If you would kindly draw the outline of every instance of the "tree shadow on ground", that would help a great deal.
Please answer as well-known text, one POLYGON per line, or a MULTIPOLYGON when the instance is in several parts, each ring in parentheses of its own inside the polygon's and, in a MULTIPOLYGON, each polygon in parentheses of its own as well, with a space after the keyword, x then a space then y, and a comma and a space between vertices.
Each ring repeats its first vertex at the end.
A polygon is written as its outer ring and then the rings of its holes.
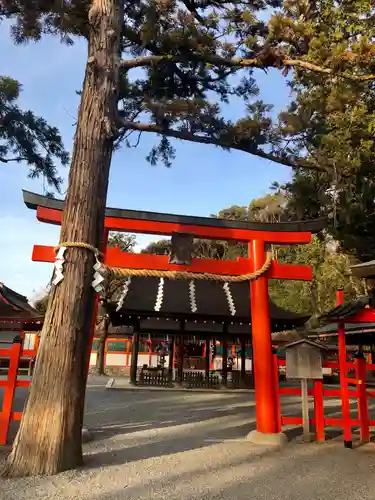
POLYGON ((227 440, 232 440, 243 439, 250 431, 254 430, 256 426, 255 421, 247 424, 228 427, 220 433, 217 429, 207 430, 206 428, 193 432, 190 430, 186 432, 181 432, 180 436, 167 439, 159 439, 140 444, 133 446, 123 446, 117 449, 109 451, 99 451, 93 454, 85 455, 85 468, 99 468, 105 466, 119 465, 162 456, 180 453, 210 446, 214 443, 224 442, 227 440))
MULTIPOLYGON (((110 418, 108 422, 99 426, 91 425, 87 419, 86 422, 95 435, 95 441, 99 441, 110 438, 117 435, 128 435, 143 431, 174 427, 203 422, 224 417, 248 415, 249 419, 255 419, 255 406, 247 403, 235 405, 232 409, 225 407, 217 401, 210 404, 204 401, 190 403, 174 404, 172 408, 168 410, 167 415, 162 412, 166 409, 159 405, 150 412, 150 419, 138 420, 136 412, 122 418, 114 420, 112 418, 112 413, 109 409, 108 414, 110 418)), ((282 407, 284 416, 301 416, 300 404, 297 399, 296 401, 283 402, 282 407)), ((325 408, 325 415, 329 416, 342 411, 339 404, 336 406, 325 408)), ((302 433, 302 429, 298 427, 287 431, 292 438, 297 437, 302 433)), ((356 403, 351 403, 352 410, 356 409, 356 403)), ((337 433, 333 432, 334 437, 342 431, 337 431, 337 433)), ((243 399, 235 402, 237 403, 243 403, 243 399)), ((313 411, 311 408, 311 417, 313 417, 313 411)))
MULTIPOLYGON (((247 399, 247 395, 231 393, 221 398, 221 394, 203 393, 154 393, 143 391, 129 393, 126 402, 122 402, 118 395, 125 392, 109 391, 103 387, 99 390, 88 387, 89 407, 93 407, 92 414, 88 411, 84 421, 94 432, 94 441, 99 441, 119 435, 128 435, 137 432, 185 425, 208 421, 223 417, 229 417, 248 416, 249 420, 256 418, 253 397, 247 399), (142 409, 143 417, 145 413, 145 406, 150 406, 150 410, 145 414, 150 418, 137 419, 138 409, 142 409), (97 418, 105 422, 98 426, 94 424, 97 418), (99 407, 100 418, 94 411, 99 407)), ((282 402, 282 414, 290 416, 301 416, 299 398, 283 398, 287 400, 282 402)), ((325 412, 326 416, 341 412, 340 402, 336 406, 326 407, 325 412)), ((19 426, 19 422, 12 422, 8 441, 12 442, 19 426)), ((14 408, 15 412, 20 408, 21 402, 27 391, 17 394, 14 408)), ((286 431, 292 439, 300 435, 302 430, 298 427, 286 431)), ((342 430, 327 429, 327 437, 336 437, 341 434, 342 430)), ((356 409, 357 403, 352 400, 351 405, 352 410, 356 409)))
POLYGON ((357 453, 349 454, 351 458, 345 453, 341 453, 338 447, 322 447, 313 444, 294 448, 288 447, 277 455, 274 450, 250 451, 248 456, 243 455, 237 459, 231 459, 211 468, 207 465, 176 473, 172 470, 159 478, 150 479, 146 476, 143 482, 138 481, 134 484, 127 484, 126 478, 121 485, 117 484, 112 490, 99 492, 95 496, 90 495, 90 500, 143 500, 151 497, 159 500, 165 497, 167 491, 168 500, 209 500, 228 499, 245 500, 249 498, 275 500, 291 500, 325 498, 331 497, 337 500, 346 500, 350 495, 360 498, 366 498, 372 486, 372 477, 368 470, 366 458, 357 453), (362 466, 357 470, 358 463, 362 466), (352 474, 355 467, 356 473, 352 474))
MULTIPOLYGON (((131 422, 123 422, 108 428, 104 426, 97 428, 95 435, 95 441, 99 441, 117 436, 124 435, 124 440, 118 449, 111 451, 98 451, 86 457, 87 467, 96 467, 126 463, 173 454, 209 446, 214 442, 230 440, 244 440, 249 433, 256 428, 254 406, 244 406, 222 411, 216 403, 216 409, 212 408, 206 416, 199 414, 199 418, 194 416, 190 419, 181 420, 181 407, 176 406, 173 410, 173 415, 176 419, 166 423, 153 420, 141 422, 132 426, 131 422), (126 446, 127 435, 144 430, 155 430, 174 426, 173 436, 160 438, 150 436, 147 442, 131 446, 126 446), (249 415, 249 423, 222 427, 214 420, 219 417, 234 416, 249 415), (208 426, 184 429, 183 424, 201 423, 208 420, 213 420, 212 426, 208 426), (176 437, 176 430, 181 434, 176 437)), ((284 431, 289 440, 293 440, 302 434, 302 429, 299 425, 284 431)), ((342 434, 342 430, 337 428, 326 428, 326 441, 335 439, 342 434)), ((284 404, 282 408, 294 406, 288 413, 294 416, 300 416, 299 402, 284 404)), ((325 415, 328 417, 341 411, 341 406, 339 405, 326 408, 325 415)), ((196 410, 206 403, 202 402, 189 410, 196 410)), ((352 409, 356 408, 356 403, 352 403, 352 409)))
MULTIPOLYGON (((203 462, 187 460, 189 468, 185 471, 180 467, 167 469, 160 477, 158 472, 150 477, 146 474, 143 481, 129 481, 125 476, 122 485, 116 484, 111 491, 98 492, 96 496, 90 496, 90 500, 142 500, 152 497, 158 500, 166 497, 170 500, 210 500, 227 499, 246 500, 250 498, 268 498, 268 500, 291 500, 325 498, 331 497, 337 500, 345 500, 351 495, 357 496, 357 492, 365 490, 364 481, 372 482, 372 477, 368 468, 369 460, 360 453, 348 453, 339 446, 333 445, 321 446, 313 443, 305 445, 290 444, 280 452, 253 446, 249 443, 249 447, 237 448, 237 457, 230 453, 226 456, 223 463, 211 465, 210 460, 203 462), (358 472, 361 477, 357 479, 358 472)), ((358 498, 366 498, 368 495, 358 495, 358 498)), ((157 461, 153 467, 160 467, 157 461)), ((171 457, 169 464, 175 460, 171 457)))
POLYGON ((150 429, 159 429, 203 422, 232 416, 236 417, 247 415, 254 420, 255 408, 248 405, 240 406, 230 409, 224 409, 216 404, 208 410, 205 402, 199 405, 195 404, 194 407, 184 408, 185 405, 176 405, 166 414, 160 415, 160 411, 150 411, 150 419, 139 421, 135 413, 131 418, 126 418, 110 422, 105 425, 97 426, 93 425, 89 427, 94 431, 96 440, 106 439, 119 434, 126 435, 150 429), (199 412, 200 406, 205 408, 199 412))
MULTIPOLYGON (((202 465, 193 470, 189 470, 185 472, 176 474, 168 474, 168 479, 164 478, 152 482, 152 491, 157 490, 163 487, 163 482, 167 480, 170 485, 177 485, 190 480, 196 481, 197 475, 200 479, 198 485, 203 484, 202 475, 209 474, 218 476, 229 468, 233 468, 240 467, 244 465, 251 467, 251 464, 263 457, 274 455, 275 452, 271 450, 263 450, 258 453, 252 453, 245 457, 243 456, 237 459, 232 459, 229 464, 225 462, 216 466, 204 467, 202 465)), ((135 486, 124 484, 122 488, 118 488, 117 490, 98 494, 90 498, 93 500, 118 500, 128 498, 130 495, 132 499, 141 497, 151 487, 146 477, 142 485, 135 485, 135 486)), ((226 498, 235 498, 232 494, 226 498)))

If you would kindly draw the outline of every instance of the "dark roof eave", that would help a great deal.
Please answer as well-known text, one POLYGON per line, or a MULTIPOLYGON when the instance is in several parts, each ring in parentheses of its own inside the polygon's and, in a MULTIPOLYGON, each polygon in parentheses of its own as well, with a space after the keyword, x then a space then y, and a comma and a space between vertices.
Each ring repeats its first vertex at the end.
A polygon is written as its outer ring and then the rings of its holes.
POLYGON ((353 276, 360 278, 374 278, 375 276, 375 260, 373 260, 368 262, 364 263, 357 264, 350 267, 353 276))
MULTIPOLYGON (((250 323, 248 317, 230 316, 217 315, 217 316, 193 313, 189 314, 184 314, 170 313, 163 311, 144 311, 124 309, 116 312, 117 304, 114 303, 107 306, 111 315, 126 316, 130 319, 134 320, 139 319, 143 319, 148 317, 153 318, 157 317, 166 319, 167 318, 190 322, 195 321, 205 321, 227 323, 250 323)), ((271 318, 272 323, 278 323, 292 327, 304 325, 310 316, 296 315, 294 317, 286 318, 271 318)))
MULTIPOLYGON (((242 229, 275 232, 310 232, 315 234, 326 228, 327 224, 327 219, 323 218, 307 221, 286 222, 278 223, 269 223, 238 221, 205 217, 181 215, 142 211, 112 208, 106 207, 106 216, 116 218, 120 218, 138 220, 145 220, 159 222, 166 222, 190 225, 219 227, 233 229, 242 229)), ((64 200, 51 198, 27 191, 23 189, 23 197, 25 205, 30 209, 36 210, 38 206, 59 210, 63 210, 64 200)))
POLYGON ((362 296, 356 300, 345 304, 340 305, 331 310, 320 317, 320 319, 326 322, 343 321, 347 318, 352 317, 361 312, 365 307, 369 305, 371 299, 367 296, 362 296))
POLYGON ((40 313, 28 303, 27 298, 11 289, 2 283, 0 283, 0 296, 3 298, 2 303, 4 311, 0 314, 2 314, 1 318, 12 319, 29 320, 40 319, 41 317, 40 313))

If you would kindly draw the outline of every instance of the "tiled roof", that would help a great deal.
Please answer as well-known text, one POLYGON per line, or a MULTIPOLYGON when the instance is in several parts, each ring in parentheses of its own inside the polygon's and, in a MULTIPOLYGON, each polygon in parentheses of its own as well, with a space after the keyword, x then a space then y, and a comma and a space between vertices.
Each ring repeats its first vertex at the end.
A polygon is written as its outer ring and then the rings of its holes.
MULTIPOLYGON (((188 321, 203 320, 239 323, 243 322, 249 324, 251 320, 250 309, 250 288, 248 282, 224 284, 220 282, 195 280, 184 281, 153 278, 132 278, 127 287, 126 293, 120 302, 120 309, 116 303, 110 304, 110 316, 113 324, 121 324, 119 316, 124 315, 128 317, 134 315, 165 318, 167 317, 184 319, 188 321)), ((278 307, 270 298, 269 300, 270 314, 273 331, 291 328, 302 325, 308 320, 308 316, 301 315, 278 307), (279 325, 275 329, 275 324, 279 325)))
POLYGON ((336 307, 327 313, 321 316, 321 319, 328 321, 341 321, 351 317, 359 313, 370 304, 370 297, 364 296, 356 300, 348 303, 340 305, 336 307))
POLYGON ((26 297, 17 293, 0 282, 0 319, 5 319, 26 320, 41 319, 42 315, 28 303, 28 301, 26 297))

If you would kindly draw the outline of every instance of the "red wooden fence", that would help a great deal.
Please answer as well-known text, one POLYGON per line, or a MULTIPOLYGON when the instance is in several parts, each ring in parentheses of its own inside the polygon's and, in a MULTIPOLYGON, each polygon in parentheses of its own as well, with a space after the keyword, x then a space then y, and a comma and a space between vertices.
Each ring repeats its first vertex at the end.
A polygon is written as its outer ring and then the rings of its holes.
MULTIPOLYGON (((323 380, 314 380, 313 387, 308 394, 314 398, 314 416, 309 422, 315 425, 316 441, 325 441, 325 428, 332 426, 336 427, 349 428, 351 437, 351 428, 360 427, 361 442, 368 442, 370 438, 370 426, 375 426, 375 420, 369 420, 368 399, 375 397, 375 390, 368 390, 366 383, 366 372, 375 369, 375 364, 366 364, 365 359, 358 359, 353 362, 347 362, 347 369, 355 372, 355 378, 348 378, 347 383, 356 387, 347 390, 344 395, 342 389, 325 389, 323 380), (328 397, 343 398, 356 398, 358 406, 358 418, 342 418, 326 417, 324 411, 324 397, 328 397)), ((11 421, 20 421, 22 417, 22 412, 13 412, 13 404, 16 388, 28 388, 31 380, 18 380, 19 365, 21 357, 33 358, 36 354, 36 350, 23 350, 21 344, 15 342, 10 349, 0 349, 0 358, 9 358, 9 368, 6 380, 0 380, 0 386, 5 388, 2 406, 0 414, 0 446, 6 444, 11 421)), ((280 396, 301 396, 301 389, 297 387, 280 387, 278 374, 279 366, 285 366, 285 360, 281 360, 274 355, 276 393, 280 403, 280 396)), ((303 425, 302 417, 288 416, 282 416, 280 410, 280 404, 276 404, 279 412, 277 416, 279 431, 283 430, 281 425, 303 425)), ((322 366, 336 369, 340 366, 338 362, 328 362, 324 361, 322 366)))
MULTIPOLYGON (((365 359, 357 359, 352 362, 347 362, 347 371, 355 371, 355 378, 349 376, 346 381, 347 390, 343 392, 341 388, 335 389, 325 389, 323 380, 314 380, 313 387, 308 394, 313 397, 314 403, 314 418, 310 419, 310 423, 315 425, 316 441, 325 441, 325 427, 340 427, 348 429, 350 434, 345 437, 346 441, 351 441, 351 429, 354 427, 360 427, 361 442, 368 442, 370 439, 370 426, 375 426, 375 420, 369 420, 368 399, 375 397, 375 390, 368 390, 366 378, 367 371, 375 370, 375 364, 368 364, 365 359), (348 405, 349 398, 357 398, 358 412, 358 418, 351 418, 350 414, 345 419, 342 415, 340 418, 326 417, 324 411, 324 397, 333 397, 341 399, 341 407, 348 405), (354 388, 348 388, 352 384, 354 388)), ((276 377, 277 391, 280 396, 301 396, 301 389, 297 387, 280 387, 278 375, 276 377)), ((302 417, 288 416, 280 416, 280 427, 283 425, 303 425, 302 417)), ((323 367, 336 369, 339 368, 339 362, 335 362, 323 361, 323 367)), ((279 366, 285 366, 285 360, 278 360, 274 354, 276 374, 279 366)))
POLYGON ((20 421, 22 416, 22 412, 13 412, 13 403, 16 389, 22 387, 27 388, 30 384, 30 380, 18 380, 18 372, 20 360, 21 357, 31 358, 36 356, 36 350, 23 350, 21 343, 14 343, 11 348, 5 349, 0 349, 0 358, 9 358, 9 368, 7 378, 6 380, 0 380, 0 388, 5 388, 0 415, 0 446, 7 443, 8 434, 11 421, 20 421))

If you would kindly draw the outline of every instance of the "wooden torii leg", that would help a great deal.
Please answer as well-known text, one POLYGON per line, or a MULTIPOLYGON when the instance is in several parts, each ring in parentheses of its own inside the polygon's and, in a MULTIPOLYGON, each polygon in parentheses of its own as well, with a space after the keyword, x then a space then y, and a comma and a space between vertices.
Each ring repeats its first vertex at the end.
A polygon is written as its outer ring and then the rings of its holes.
MULTIPOLYGON (((277 418, 278 412, 278 399, 275 392, 273 355, 272 350, 270 313, 269 310, 268 277, 262 276, 251 282, 250 286, 251 298, 251 313, 253 348, 253 353, 255 380, 256 422, 256 432, 250 433, 249 439, 257 443, 269 443, 271 441, 279 445, 283 444, 287 438, 284 435, 279 433, 279 428, 277 418), (275 435, 274 439, 271 435, 275 435)), ((266 259, 265 243, 261 240, 254 240, 249 245, 249 256, 253 262, 253 267, 254 271, 261 268, 266 259)))
POLYGON ((168 372, 168 376, 170 381, 172 381, 173 377, 174 354, 175 350, 175 338, 176 337, 172 336, 172 340, 170 341, 169 348, 169 353, 168 372))
POLYGON ((228 344, 226 338, 224 338, 222 342, 222 347, 223 351, 222 356, 222 383, 224 387, 227 387, 228 381, 228 344))
POLYGON ((246 340, 245 338, 241 338, 241 369, 240 367, 241 373, 241 385, 243 385, 245 380, 246 372, 246 340))
POLYGON ((205 343, 205 376, 207 385, 209 385, 210 370, 210 366, 211 352, 210 354, 211 342, 209 337, 207 337, 205 343))
POLYGON ((130 376, 130 382, 132 385, 136 385, 137 381, 138 356, 139 350, 139 333, 135 330, 134 330, 132 342, 132 355, 131 359, 130 376))
MULTIPOLYGON (((183 383, 183 379, 184 353, 184 336, 182 332, 178 339, 176 352, 177 366, 177 381, 178 385, 183 383)), ((181 329, 183 332, 183 327, 181 324, 181 329)))

